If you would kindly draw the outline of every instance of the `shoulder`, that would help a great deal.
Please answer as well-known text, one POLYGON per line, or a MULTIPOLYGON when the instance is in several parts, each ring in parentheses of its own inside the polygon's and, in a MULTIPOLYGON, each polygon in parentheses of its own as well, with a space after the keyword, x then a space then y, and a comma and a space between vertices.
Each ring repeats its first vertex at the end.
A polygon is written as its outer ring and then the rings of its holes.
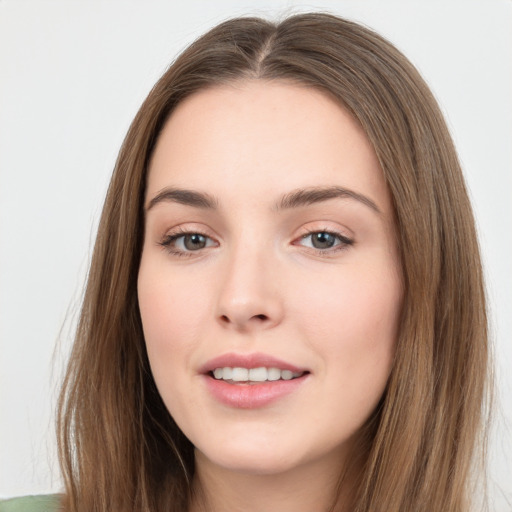
POLYGON ((58 512, 61 499, 61 495, 53 494, 55 495, 49 495, 29 496, 16 498, 5 500, 0 500, 0 512, 58 512))

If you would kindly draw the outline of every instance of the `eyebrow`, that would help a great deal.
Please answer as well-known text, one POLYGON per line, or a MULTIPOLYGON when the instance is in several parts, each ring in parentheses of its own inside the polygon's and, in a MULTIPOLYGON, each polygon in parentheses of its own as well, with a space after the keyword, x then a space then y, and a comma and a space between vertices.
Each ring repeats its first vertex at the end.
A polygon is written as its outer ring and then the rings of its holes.
POLYGON ((202 209, 216 209, 218 204, 216 198, 206 193, 186 189, 170 188, 165 188, 158 193, 149 203, 146 208, 146 211, 148 211, 161 202, 174 202, 202 209))
POLYGON ((331 186, 329 187, 314 187, 303 189, 299 189, 286 194, 275 207, 276 210, 295 208, 309 205, 337 198, 346 199, 353 199, 365 205, 380 215, 381 212, 376 203, 366 196, 349 189, 337 186, 331 186))
MULTIPOLYGON (((337 186, 331 186, 329 187, 313 187, 295 190, 285 195, 274 205, 273 210, 278 211, 286 209, 297 208, 337 198, 346 199, 353 199, 365 205, 380 215, 381 212, 376 203, 366 196, 349 189, 337 186)), ((202 209, 217 209, 218 205, 217 199, 209 194, 202 192, 187 189, 171 188, 165 188, 158 193, 149 203, 145 209, 148 211, 158 204, 164 202, 173 202, 202 209)))

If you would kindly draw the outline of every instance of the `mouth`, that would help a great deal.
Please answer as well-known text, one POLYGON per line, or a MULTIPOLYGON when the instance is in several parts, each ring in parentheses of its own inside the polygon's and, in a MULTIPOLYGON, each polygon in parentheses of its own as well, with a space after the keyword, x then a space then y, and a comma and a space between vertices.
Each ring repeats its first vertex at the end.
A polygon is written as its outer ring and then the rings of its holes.
POLYGON ((291 363, 267 354, 259 353, 244 354, 236 353, 227 353, 210 360, 198 369, 203 378, 210 395, 218 402, 230 408, 243 409, 260 409, 282 400, 286 400, 288 396, 295 396, 306 384, 311 373, 309 369, 296 366, 291 363))
POLYGON ((216 380, 220 380, 232 384, 245 384, 250 385, 267 382, 284 381, 290 381, 301 377, 308 373, 307 371, 294 371, 287 369, 281 369, 277 367, 265 367, 263 366, 254 368, 236 367, 225 366, 215 368, 207 374, 216 380))

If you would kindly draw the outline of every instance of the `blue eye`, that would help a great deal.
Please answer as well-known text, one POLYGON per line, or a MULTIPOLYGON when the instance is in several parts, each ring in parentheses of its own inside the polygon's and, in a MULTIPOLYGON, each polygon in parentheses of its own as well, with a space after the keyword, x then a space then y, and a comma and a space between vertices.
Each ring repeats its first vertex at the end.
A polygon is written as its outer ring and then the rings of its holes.
POLYGON ((315 231, 302 236, 300 245, 301 245, 322 251, 326 251, 335 248, 343 248, 346 246, 354 244, 352 240, 340 234, 327 231, 315 231))

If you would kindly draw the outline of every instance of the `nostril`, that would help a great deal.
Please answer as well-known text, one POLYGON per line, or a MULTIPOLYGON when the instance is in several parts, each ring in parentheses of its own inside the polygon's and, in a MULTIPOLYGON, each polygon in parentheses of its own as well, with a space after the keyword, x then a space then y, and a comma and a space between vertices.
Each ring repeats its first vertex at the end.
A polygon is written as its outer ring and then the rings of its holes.
POLYGON ((260 315, 254 315, 252 318, 257 321, 260 322, 265 322, 269 320, 269 317, 266 315, 262 314, 260 315))
MULTIPOLYGON (((261 321, 266 321, 270 318, 267 315, 263 314, 259 314, 257 315, 253 315, 251 318, 261 321)), ((233 321, 226 315, 221 315, 220 318, 221 321, 225 323, 230 323, 233 321)))

